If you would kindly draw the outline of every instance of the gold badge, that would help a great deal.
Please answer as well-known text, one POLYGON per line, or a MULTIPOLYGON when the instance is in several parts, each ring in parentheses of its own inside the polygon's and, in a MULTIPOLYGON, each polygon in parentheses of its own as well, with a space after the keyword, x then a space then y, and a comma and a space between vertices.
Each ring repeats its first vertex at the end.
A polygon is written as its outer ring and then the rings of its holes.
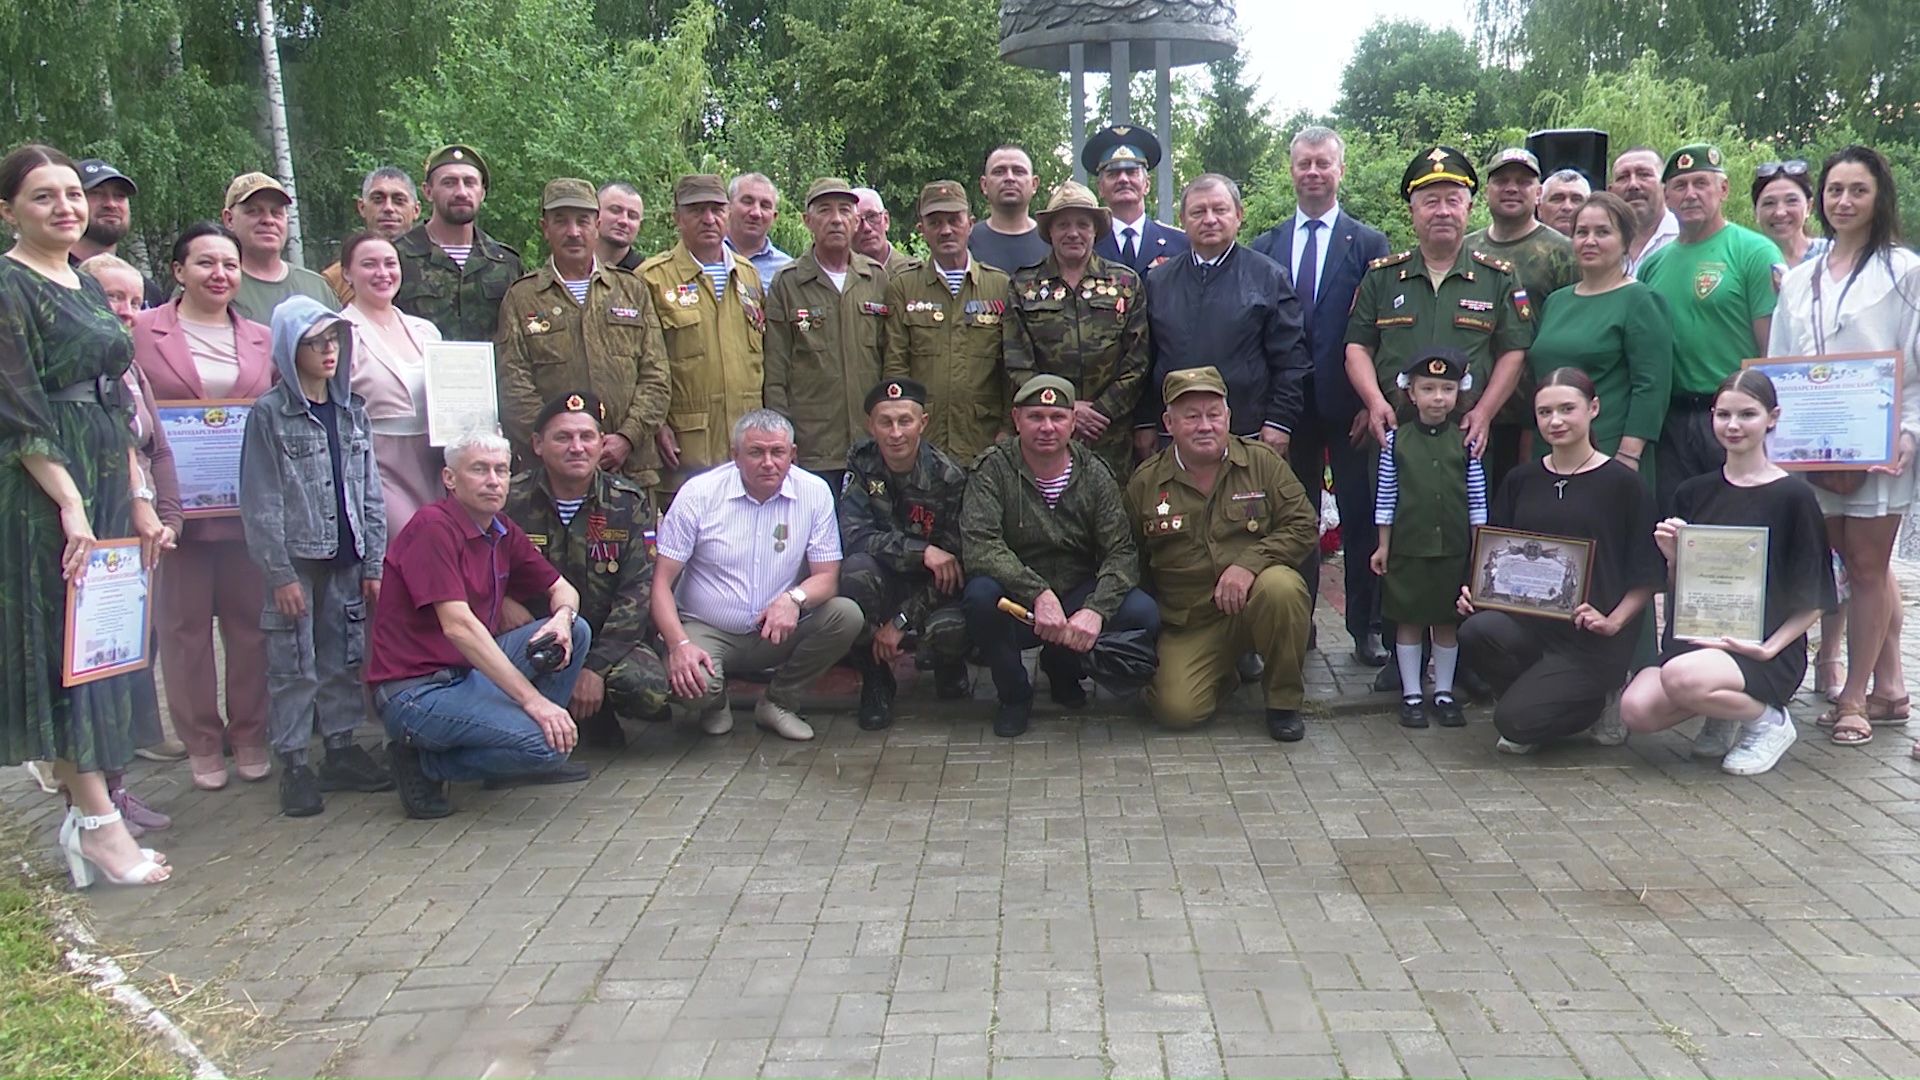
POLYGON ((1041 391, 1039 398, 1042 405, 1053 405, 1057 403, 1058 399, 1058 394, 1053 388, 1046 388, 1041 391))
POLYGON ((936 309, 932 314, 933 319, 937 322, 944 321, 944 311, 936 309))

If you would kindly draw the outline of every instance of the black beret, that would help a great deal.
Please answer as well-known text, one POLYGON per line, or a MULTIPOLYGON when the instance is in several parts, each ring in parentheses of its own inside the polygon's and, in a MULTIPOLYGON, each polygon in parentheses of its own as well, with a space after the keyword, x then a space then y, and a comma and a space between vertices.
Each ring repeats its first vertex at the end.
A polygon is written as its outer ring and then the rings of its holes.
POLYGON ((921 383, 911 379, 902 378, 886 380, 874 386, 867 394, 864 403, 864 411, 869 413, 882 401, 912 401, 925 406, 928 396, 926 387, 921 383))
POLYGON ((600 400, 589 391, 571 391, 552 398, 538 414, 533 429, 536 433, 542 431, 552 419, 564 413, 586 413, 595 419, 597 423, 605 425, 605 410, 600 400))
POLYGON ((1409 379, 1417 377, 1428 377, 1459 381, 1465 376, 1471 363, 1465 352, 1456 348, 1436 345, 1425 348, 1416 353, 1405 368, 1404 373, 1409 379))

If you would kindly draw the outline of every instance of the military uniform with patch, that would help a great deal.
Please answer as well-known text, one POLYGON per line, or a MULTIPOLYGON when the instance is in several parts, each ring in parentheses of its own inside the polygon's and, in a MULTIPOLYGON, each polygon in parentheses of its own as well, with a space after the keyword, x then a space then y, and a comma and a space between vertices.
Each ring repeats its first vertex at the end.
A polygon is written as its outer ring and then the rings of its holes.
MULTIPOLYGON (((464 264, 457 263, 429 237, 424 222, 393 241, 401 266, 402 281, 393 303, 402 311, 433 323, 446 341, 481 342, 492 340, 498 323, 498 310, 509 287, 525 273, 519 252, 485 233, 476 222, 473 226, 473 242, 464 264)), ((446 146, 427 160, 427 182, 436 168, 452 163, 469 164, 480 170, 484 187, 488 173, 483 160, 470 147, 446 146)))

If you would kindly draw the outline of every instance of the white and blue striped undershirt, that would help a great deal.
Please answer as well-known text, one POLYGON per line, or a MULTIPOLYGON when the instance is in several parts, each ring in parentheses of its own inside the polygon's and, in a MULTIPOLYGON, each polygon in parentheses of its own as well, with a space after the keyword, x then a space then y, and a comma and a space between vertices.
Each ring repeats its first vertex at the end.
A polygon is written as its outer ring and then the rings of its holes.
POLYGON ((575 281, 560 277, 558 279, 578 305, 585 305, 588 289, 591 282, 591 278, 575 281))
POLYGON ((725 294, 730 268, 730 262, 724 258, 717 264, 701 264, 703 271, 708 278, 714 290, 716 301, 723 299, 725 294))
POLYGON ((1065 470, 1055 479, 1043 479, 1036 477, 1035 482, 1051 510, 1057 507, 1058 503, 1069 483, 1072 475, 1072 461, 1069 457, 1065 470))
MULTIPOLYGON (((1394 431, 1388 430, 1386 442, 1380 454, 1376 498, 1375 525, 1393 525, 1397 506, 1397 468, 1394 457, 1394 431)), ((1466 478, 1469 524, 1473 526, 1486 525, 1488 518, 1488 497, 1485 473, 1479 458, 1468 456, 1466 478)))
POLYGON ((964 283, 967 267, 964 266, 956 271, 940 267, 940 272, 946 282, 951 294, 957 296, 964 283))
POLYGON ((554 499, 556 511, 562 520, 563 525, 569 526, 585 502, 585 496, 574 499, 554 499))

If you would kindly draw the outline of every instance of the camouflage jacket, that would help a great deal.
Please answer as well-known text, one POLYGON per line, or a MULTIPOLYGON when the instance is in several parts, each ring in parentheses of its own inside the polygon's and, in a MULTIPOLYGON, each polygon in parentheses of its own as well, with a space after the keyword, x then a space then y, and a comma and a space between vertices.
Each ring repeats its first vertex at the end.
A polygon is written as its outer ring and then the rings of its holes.
POLYGON ((1071 442, 1072 475, 1056 506, 1049 507, 1015 439, 1004 440, 987 449, 975 462, 967 487, 962 515, 963 562, 969 576, 986 576, 996 580, 1013 600, 1031 609, 1040 594, 1050 589, 1060 596, 1091 579, 1099 579, 1085 606, 1110 620, 1139 579, 1137 550, 1119 486, 1104 463, 1085 445, 1071 442))
POLYGON ((424 223, 393 241, 401 263, 402 281, 393 303, 401 310, 434 323, 446 341, 478 342, 491 341, 495 336, 499 306, 510 285, 525 274, 519 253, 474 226, 474 242, 464 267, 458 265, 428 236, 424 223))
MULTIPOLYGON (((966 470, 923 438, 913 470, 903 476, 889 470, 874 439, 866 438, 855 444, 846 457, 847 472, 837 508, 844 555, 867 554, 892 573, 929 575, 922 560, 927 546, 936 546, 959 557, 962 549, 961 513, 967 482, 966 470)), ((902 609, 915 626, 936 606, 933 589, 917 591, 902 609)))
MULTIPOLYGON (((544 468, 536 467, 512 478, 505 510, 508 517, 525 531, 530 541, 580 594, 580 613, 594 634, 584 667, 601 674, 650 634, 650 607, 657 515, 647 495, 626 479, 597 469, 587 497, 569 525, 562 523, 549 489, 544 468)), ((544 600, 528 607, 536 616, 545 617, 544 600)))
POLYGON ((1056 374, 1074 383, 1079 397, 1113 422, 1092 445, 1119 477, 1132 463, 1132 418, 1152 362, 1146 306, 1139 276, 1123 264, 1094 256, 1077 286, 1068 287, 1051 254, 1044 262, 1013 273, 1008 317, 1002 325, 1005 365, 1015 391, 1035 374, 1056 374))

